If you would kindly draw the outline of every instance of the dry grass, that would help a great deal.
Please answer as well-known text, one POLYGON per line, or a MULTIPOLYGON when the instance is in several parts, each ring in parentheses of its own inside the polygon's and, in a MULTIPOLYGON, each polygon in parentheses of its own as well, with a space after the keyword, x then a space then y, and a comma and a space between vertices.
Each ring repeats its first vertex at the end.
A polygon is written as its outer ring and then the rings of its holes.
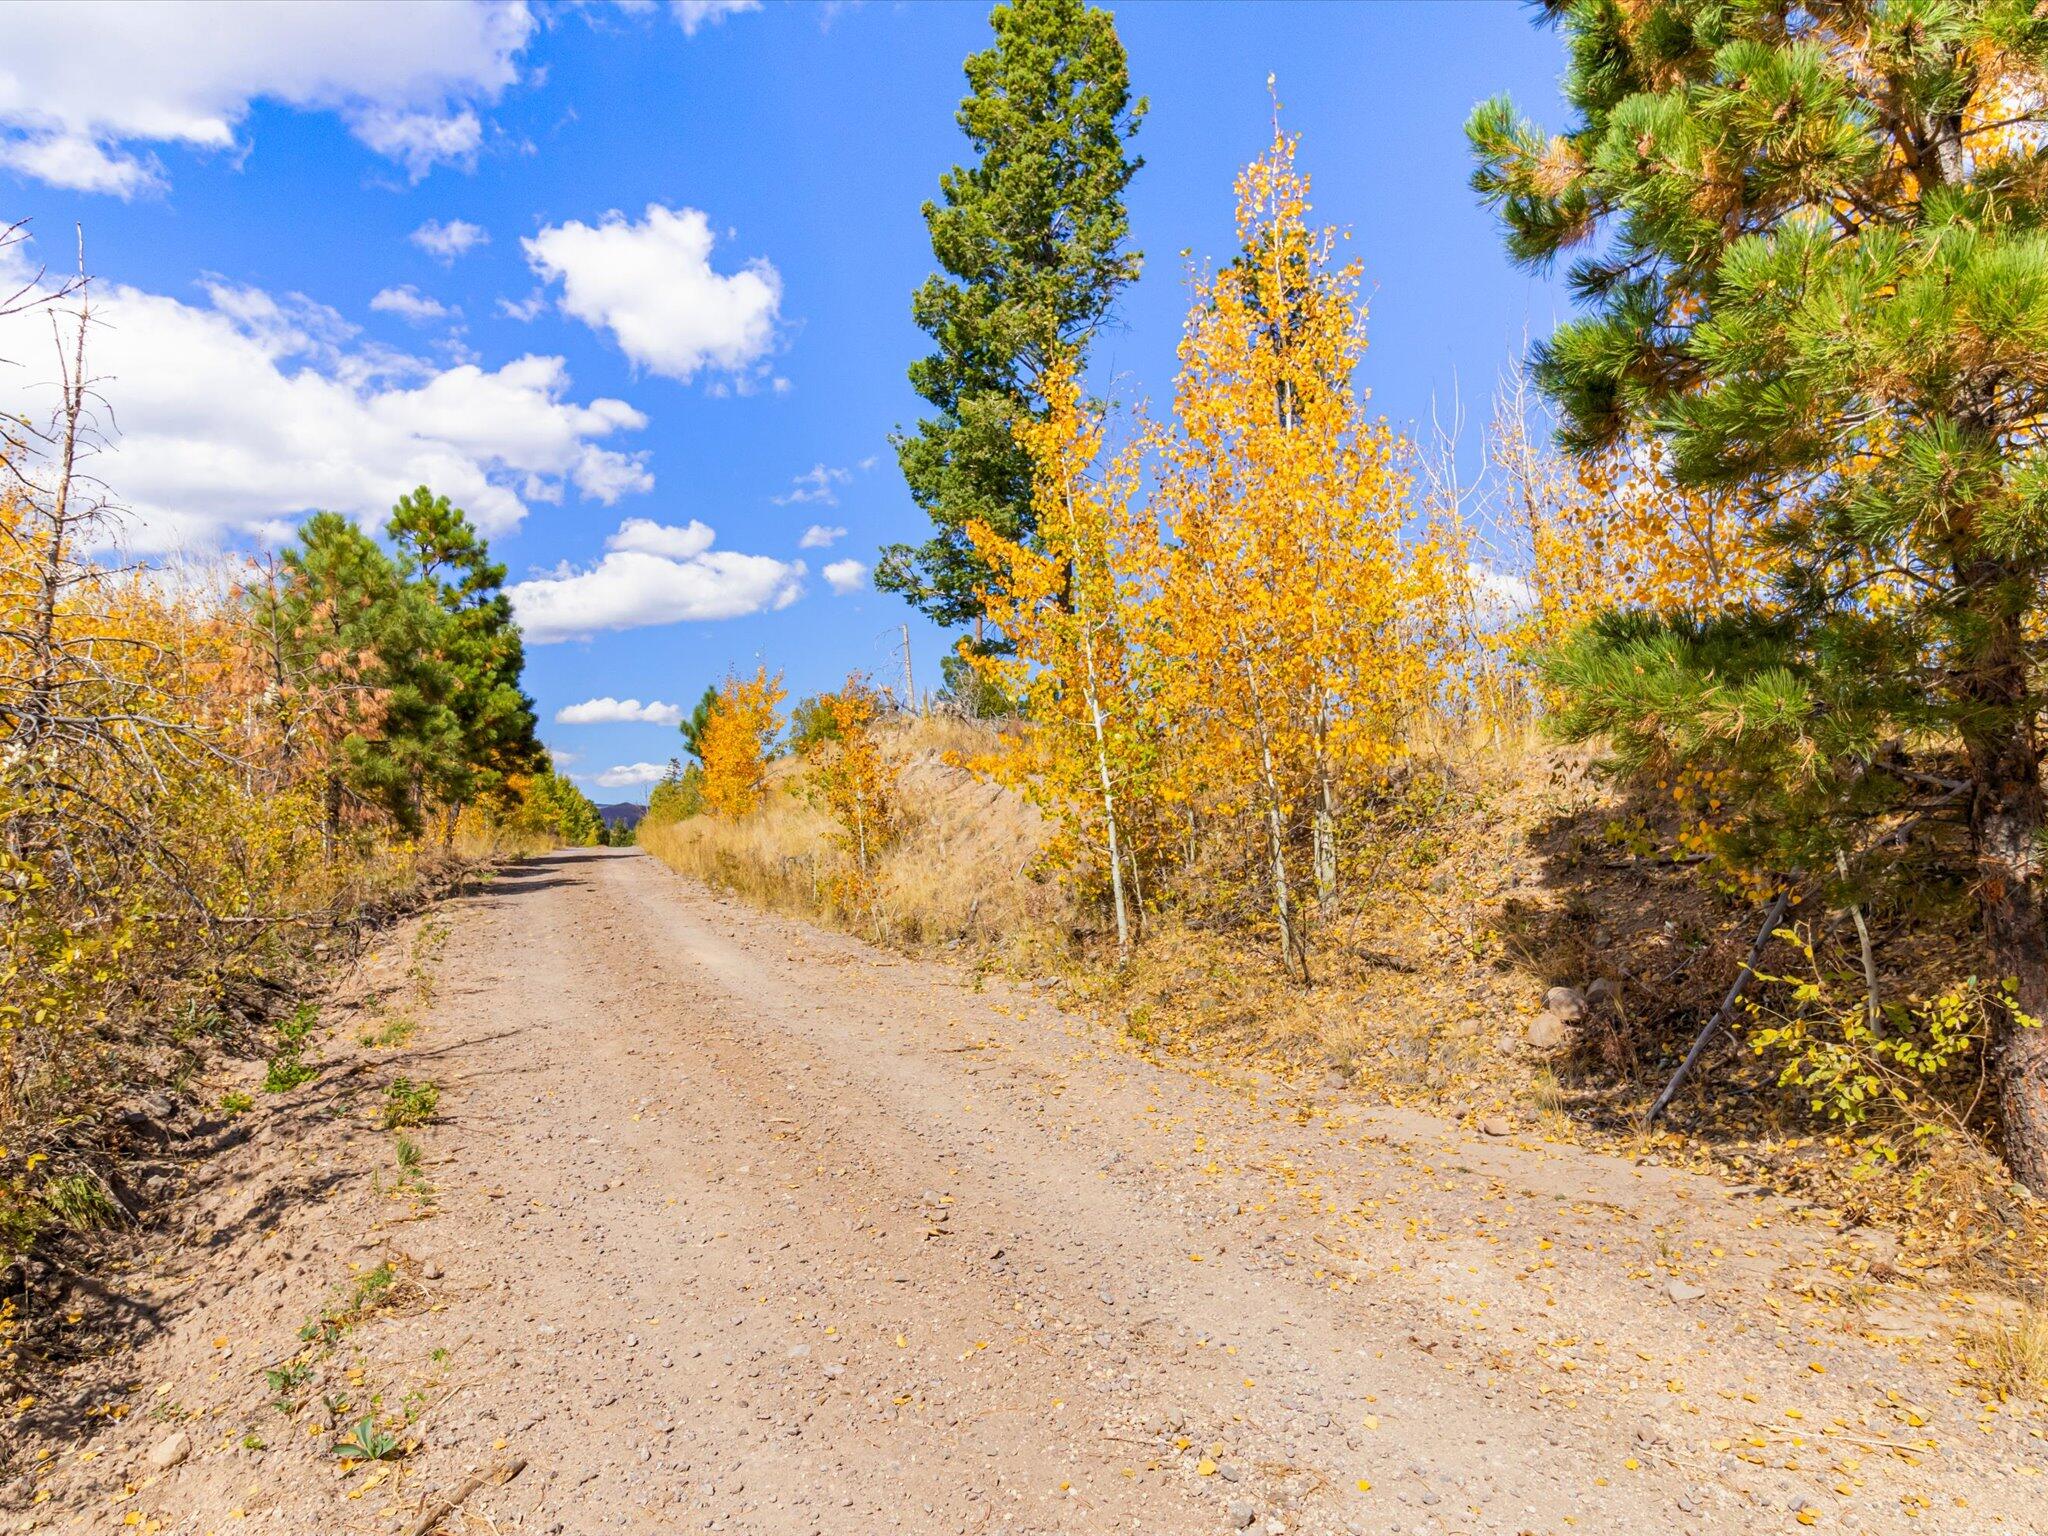
POLYGON ((1979 1385, 2003 1398, 2035 1398, 2048 1396, 2048 1311, 2038 1306, 2022 1306, 1998 1322, 1972 1333, 1968 1341, 1968 1363, 1979 1385))
POLYGON ((883 754, 896 770, 904 819, 902 833, 879 858, 872 908, 849 910, 842 894, 848 855, 836 845, 834 823, 806 800, 804 764, 787 760, 773 765, 766 802, 756 814, 734 822, 704 815, 668 825, 642 825, 638 844, 672 867, 759 906, 840 926, 876 940, 913 949, 958 948, 1017 969, 1043 964, 1069 922, 1069 903, 1057 884, 1024 874, 1041 844, 1042 821, 1019 797, 956 766, 956 761, 991 749, 991 728, 963 720, 897 719, 884 723, 883 754))

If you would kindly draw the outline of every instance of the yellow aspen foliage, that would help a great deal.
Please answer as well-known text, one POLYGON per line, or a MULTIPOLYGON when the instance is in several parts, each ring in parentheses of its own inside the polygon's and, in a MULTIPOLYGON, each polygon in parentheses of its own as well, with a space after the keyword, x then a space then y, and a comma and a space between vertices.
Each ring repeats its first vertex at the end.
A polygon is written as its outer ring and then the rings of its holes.
POLYGON ((864 676, 858 673, 850 675, 841 689, 818 700, 829 726, 825 738, 814 750, 814 782, 828 810, 842 830, 845 847, 864 876, 871 871, 875 857, 892 840, 900 821, 895 773, 881 753, 876 727, 881 714, 881 697, 864 676))
POLYGON ((730 819, 750 814, 761 803, 769 754, 783 723, 778 707, 786 695, 779 672, 771 677, 763 666, 751 679, 729 674, 722 685, 698 744, 703 764, 703 797, 710 813, 730 819))
POLYGON ((1173 429, 1158 436, 1160 520, 1167 550, 1155 628, 1167 653, 1158 669, 1160 711, 1171 723, 1176 792, 1211 816, 1235 816, 1256 832, 1284 964, 1307 980, 1305 920, 1311 900, 1329 901, 1339 888, 1338 829, 1347 795, 1378 777, 1401 752, 1405 724, 1437 678, 1431 630, 1446 595, 1446 564, 1429 542, 1403 540, 1410 488, 1393 431, 1366 416, 1353 377, 1366 348, 1359 264, 1338 261, 1338 232, 1310 225, 1309 179, 1295 168, 1296 140, 1276 129, 1270 149, 1237 178, 1239 259, 1197 281, 1182 340, 1173 429))
POLYGON ((821 741, 811 750, 813 790, 838 827, 838 840, 851 861, 851 869, 841 882, 840 896, 847 907, 863 911, 871 904, 876 861, 899 831, 900 819, 895 771, 882 755, 876 728, 881 712, 881 697, 863 676, 853 673, 838 692, 822 696, 818 702, 826 727, 821 741))
POLYGON ((1706 491, 1677 485, 1662 444, 1631 439, 1584 458, 1568 459, 1539 443, 1519 402, 1510 394, 1496 411, 1491 446, 1493 465, 1504 479, 1509 519, 1524 546, 1534 603, 1520 621, 1498 632, 1517 645, 1554 643, 1602 611, 1631 607, 1702 612, 1760 598, 1765 565, 1760 538, 1771 517, 1751 491, 1706 491))
POLYGON ((1134 511, 1141 469, 1137 444, 1103 462, 1103 415, 1083 401, 1071 361, 1061 361, 1045 382, 1046 414, 1019 426, 1016 436, 1031 458, 1037 541, 1030 547, 1008 540, 982 523, 970 524, 968 536, 995 578, 983 597, 988 618, 1013 646, 1013 656, 968 653, 976 669, 1007 696, 1020 699, 1037 728, 1012 776, 1062 829, 1054 856, 1085 865, 1107 892, 1120 951, 1130 947, 1143 881, 1132 831, 1152 799, 1153 746, 1144 719, 1133 625, 1149 595, 1158 550, 1152 524, 1134 511))

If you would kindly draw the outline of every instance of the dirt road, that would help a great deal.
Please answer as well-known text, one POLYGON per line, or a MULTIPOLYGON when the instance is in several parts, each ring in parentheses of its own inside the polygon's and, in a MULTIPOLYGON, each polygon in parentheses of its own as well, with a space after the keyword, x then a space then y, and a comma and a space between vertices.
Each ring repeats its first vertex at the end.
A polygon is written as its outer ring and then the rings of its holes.
POLYGON ((452 907, 434 1003, 402 1050, 360 1051, 343 1029, 324 1080, 256 1111, 256 1133, 192 1190, 188 1227, 162 1233, 127 1284, 153 1324, 138 1354, 109 1363, 50 1436, 18 1528, 404 1532, 436 1501, 483 1474, 445 1531, 826 1533, 1755 1531, 1772 1529, 2037 1530, 2044 1448, 2035 1420, 1958 1386, 1956 1299, 1853 1282, 1878 1245, 1722 1184, 1518 1138, 1490 1138, 1272 1082, 1158 1065, 1024 989, 905 959, 721 900, 635 852, 583 850, 523 864, 452 907), (418 1181, 402 1181, 374 1114, 394 1073, 441 1088, 418 1181), (369 1408, 412 1421, 409 1457, 341 1473, 330 1428, 369 1408), (301 1349, 299 1329, 386 1260, 393 1282, 305 1349, 302 1383, 264 1377, 301 1349))

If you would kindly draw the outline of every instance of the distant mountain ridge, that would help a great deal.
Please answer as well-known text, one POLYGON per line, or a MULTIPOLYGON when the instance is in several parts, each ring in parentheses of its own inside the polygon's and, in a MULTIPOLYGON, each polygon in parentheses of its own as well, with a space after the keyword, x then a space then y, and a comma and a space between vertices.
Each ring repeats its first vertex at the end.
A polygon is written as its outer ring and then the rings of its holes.
POLYGON ((608 827, 624 826, 629 829, 636 828, 646 811, 646 806, 630 801, 599 805, 595 808, 608 827))

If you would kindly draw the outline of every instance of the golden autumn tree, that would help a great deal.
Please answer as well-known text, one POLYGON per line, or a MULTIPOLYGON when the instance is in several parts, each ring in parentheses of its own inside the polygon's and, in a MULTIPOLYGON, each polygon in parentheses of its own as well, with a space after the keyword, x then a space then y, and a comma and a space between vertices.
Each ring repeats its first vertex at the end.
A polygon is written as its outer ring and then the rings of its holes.
POLYGON ((1036 727, 1028 770, 1017 780, 1062 826, 1065 855, 1088 857, 1105 879, 1120 955, 1130 950, 1142 877, 1131 833, 1156 758, 1141 705, 1141 660, 1134 642, 1133 617, 1147 600, 1157 541, 1147 520, 1134 514, 1141 470, 1137 444, 1105 461, 1103 415, 1084 401, 1071 360, 1063 360, 1045 381, 1046 415, 1020 423, 1016 433, 1030 460, 1036 541, 1027 547, 978 522, 968 529, 975 550, 994 576, 983 598, 987 616, 1013 648, 1013 657, 970 652, 976 670, 1010 697, 1020 698, 1036 727))
POLYGON ((870 904, 876 859, 896 835, 901 823, 895 772, 883 755, 876 728, 881 712, 881 697, 863 676, 855 672, 838 692, 822 696, 816 703, 821 716, 820 738, 809 754, 813 762, 812 785, 836 824, 842 847, 853 860, 853 870, 844 892, 850 906, 864 909, 870 904))
POLYGON ((1612 608, 1636 608, 1703 613, 1762 598, 1766 568, 1763 538, 1771 519, 1753 490, 1685 486, 1675 478, 1666 447, 1658 440, 1622 439, 1586 456, 1568 458, 1545 444, 1546 429, 1532 422, 1525 377, 1518 368, 1510 373, 1497 397, 1488 447, 1508 534, 1528 571, 1533 603, 1521 622, 1500 631, 1517 643, 1557 644, 1579 625, 1612 608))
POLYGON ((778 708, 786 694, 779 672, 771 677, 763 666, 750 679, 731 674, 724 680, 697 744, 703 763, 703 795, 711 813, 731 819, 749 814, 761 804, 768 758, 783 722, 778 708))
POLYGON ((1189 794, 1207 798, 1213 814, 1239 813, 1256 821, 1284 965, 1308 980, 1303 925, 1308 891, 1328 902, 1340 882, 1337 834, 1344 796, 1399 755, 1405 717, 1430 688, 1434 664, 1423 618, 1442 591, 1442 565, 1429 545, 1403 543, 1409 490, 1392 430, 1366 416, 1353 377, 1366 349, 1359 265, 1337 260, 1338 233, 1310 225, 1309 181, 1295 166, 1296 141, 1276 126, 1271 148, 1237 178, 1239 258, 1197 282, 1182 341, 1173 430, 1159 436, 1161 522, 1167 548, 1157 628, 1170 653, 1159 670, 1162 709, 1175 725, 1177 769, 1189 794))

